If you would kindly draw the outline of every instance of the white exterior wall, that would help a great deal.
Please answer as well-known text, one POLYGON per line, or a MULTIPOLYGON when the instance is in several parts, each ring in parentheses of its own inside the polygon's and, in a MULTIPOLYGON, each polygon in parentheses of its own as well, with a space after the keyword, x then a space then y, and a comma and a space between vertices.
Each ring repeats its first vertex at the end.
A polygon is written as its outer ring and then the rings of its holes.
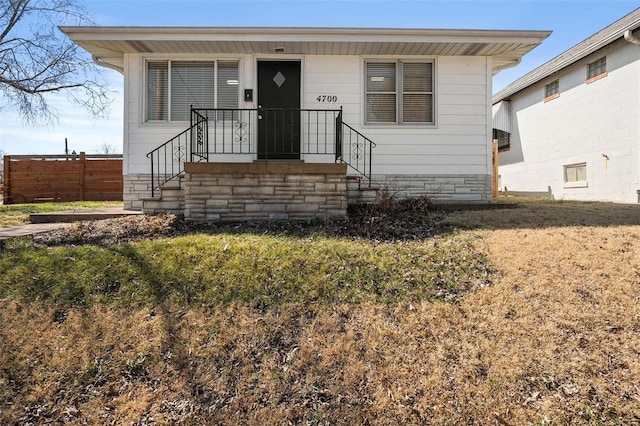
POLYGON ((619 41, 516 94, 511 97, 513 130, 510 150, 499 154, 500 186, 511 191, 550 192, 555 199, 592 200, 623 202, 638 202, 637 192, 640 188, 640 47, 619 41), (587 163, 587 187, 572 187, 564 182, 564 165, 587 163), (607 76, 586 85, 587 64, 606 55, 607 76), (544 103, 544 86, 559 78, 559 97, 544 103))
MULTIPOLYGON (((491 175, 490 152, 491 65, 489 57, 435 57, 435 64, 435 125, 364 125, 363 107, 364 103, 364 56, 287 56, 283 55, 265 56, 244 55, 204 56, 173 55, 169 57, 154 55, 153 59, 223 59, 236 58, 240 60, 240 89, 254 88, 254 103, 240 102, 241 108, 255 108, 257 93, 256 61, 262 59, 302 60, 302 107, 310 109, 330 109, 343 107, 343 120, 375 142, 372 171, 374 175, 491 175), (318 95, 337 95, 337 103, 318 103, 318 95)), ((125 105, 125 150, 124 175, 150 173, 150 161, 145 157, 147 153, 187 128, 187 123, 144 123, 144 57, 139 54, 130 54, 125 57, 126 100, 125 105)))

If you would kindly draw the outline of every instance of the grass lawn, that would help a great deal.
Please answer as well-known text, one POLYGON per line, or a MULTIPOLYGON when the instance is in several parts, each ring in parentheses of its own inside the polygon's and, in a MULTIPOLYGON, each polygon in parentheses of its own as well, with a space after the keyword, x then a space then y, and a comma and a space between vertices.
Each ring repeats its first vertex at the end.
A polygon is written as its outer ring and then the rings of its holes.
POLYGON ((122 206, 122 202, 93 202, 83 201, 81 202, 56 202, 21 204, 4 205, 0 204, 0 228, 4 228, 23 225, 29 223, 28 220, 29 215, 35 213, 43 213, 62 210, 70 210, 80 208, 92 208, 118 206, 122 206))
MULTIPOLYGON (((430 237, 404 226, 393 239, 324 233, 321 225, 294 232, 242 227, 208 228, 171 236, 105 244, 42 244, 43 240, 24 238, 4 242, 0 257, 0 423, 235 424, 594 424, 632 424, 640 422, 640 227, 640 206, 597 203, 511 201, 502 208, 452 212, 439 218, 430 237)), ((78 224, 65 232, 80 236, 93 227, 78 224)))

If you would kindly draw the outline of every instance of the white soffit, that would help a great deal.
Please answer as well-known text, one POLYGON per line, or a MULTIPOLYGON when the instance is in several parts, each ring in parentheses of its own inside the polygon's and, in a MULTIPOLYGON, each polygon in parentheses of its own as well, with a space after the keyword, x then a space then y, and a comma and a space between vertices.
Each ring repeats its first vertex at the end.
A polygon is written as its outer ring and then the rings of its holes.
POLYGON ((340 28, 287 28, 153 27, 59 27, 72 40, 98 58, 113 65, 122 66, 125 53, 189 54, 243 54, 247 53, 270 54, 277 48, 284 48, 285 54, 340 55, 387 55, 402 56, 406 55, 437 56, 491 56, 495 68, 517 61, 549 36, 550 31, 400 29, 340 28))

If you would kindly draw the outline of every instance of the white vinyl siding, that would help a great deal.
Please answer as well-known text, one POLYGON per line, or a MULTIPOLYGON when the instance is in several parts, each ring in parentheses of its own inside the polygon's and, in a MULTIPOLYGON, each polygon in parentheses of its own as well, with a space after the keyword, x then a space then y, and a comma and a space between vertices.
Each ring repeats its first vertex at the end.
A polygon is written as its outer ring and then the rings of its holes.
POLYGON ((366 110, 365 123, 434 123, 433 102, 433 62, 405 62, 401 61, 387 62, 372 62, 366 62, 365 69, 366 79, 365 98, 366 110))
POLYGON ((238 92, 239 82, 238 61, 149 61, 147 64, 146 121, 188 121, 191 105, 196 108, 238 108, 238 92))
MULTIPOLYGON (((429 58, 411 58, 412 63, 433 62, 434 118, 438 125, 426 128, 420 122, 400 126, 392 123, 369 125, 364 122, 365 102, 364 62, 362 57, 354 55, 307 55, 303 58, 302 107, 310 109, 338 109, 343 105, 343 121, 375 142, 372 169, 374 174, 489 175, 487 162, 489 133, 487 124, 488 104, 491 96, 489 83, 492 77, 485 57, 440 57, 434 62, 429 58), (320 95, 336 95, 336 102, 318 101, 320 95)), ((130 82, 126 96, 129 114, 126 134, 128 138, 126 174, 149 173, 150 167, 146 154, 185 129, 185 122, 167 122, 160 125, 147 124, 137 114, 145 108, 139 106, 139 98, 146 99, 146 82, 137 79, 139 75, 146 76, 146 61, 159 60, 150 58, 145 61, 143 55, 138 54, 129 56, 126 71, 130 82)), ((250 55, 237 55, 232 58, 214 58, 220 61, 240 61, 240 97, 244 88, 251 88, 250 82, 256 80, 255 57, 250 55)), ((367 57, 369 62, 390 63, 395 59, 367 57)), ((246 103, 240 98, 239 105, 248 108, 256 107, 257 102, 246 103)), ((304 156, 304 161, 318 161, 315 156, 304 156)), ((443 185, 436 182, 433 186, 434 191, 443 185)), ((168 58, 174 61, 185 60, 181 58, 168 58)), ((210 135, 215 129, 209 126, 210 135)))

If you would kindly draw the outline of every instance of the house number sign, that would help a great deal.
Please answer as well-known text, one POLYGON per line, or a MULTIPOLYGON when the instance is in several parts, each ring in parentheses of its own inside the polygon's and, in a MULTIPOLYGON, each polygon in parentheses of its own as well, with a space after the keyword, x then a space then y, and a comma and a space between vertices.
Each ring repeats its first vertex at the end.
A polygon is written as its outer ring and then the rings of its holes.
POLYGON ((321 95, 316 98, 317 100, 317 102, 326 103, 333 103, 337 102, 337 96, 335 95, 321 95))

